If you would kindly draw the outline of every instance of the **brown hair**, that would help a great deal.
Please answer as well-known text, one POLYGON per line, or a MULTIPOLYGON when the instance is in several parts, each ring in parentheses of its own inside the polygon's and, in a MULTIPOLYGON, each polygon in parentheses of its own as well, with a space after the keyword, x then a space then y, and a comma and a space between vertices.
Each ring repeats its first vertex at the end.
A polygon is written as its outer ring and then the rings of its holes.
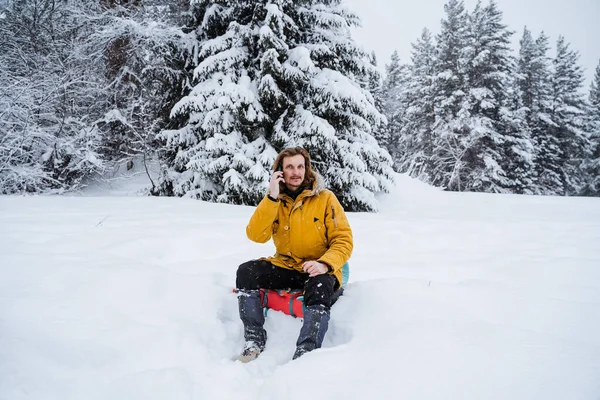
POLYGON ((291 148, 287 148, 281 151, 276 158, 272 167, 272 169, 275 173, 279 168, 283 169, 283 161, 284 157, 290 157, 298 155, 303 155, 305 162, 305 175, 304 180, 302 184, 303 187, 311 189, 316 179, 316 175, 312 168, 310 156, 307 150, 301 147, 293 147, 291 148))

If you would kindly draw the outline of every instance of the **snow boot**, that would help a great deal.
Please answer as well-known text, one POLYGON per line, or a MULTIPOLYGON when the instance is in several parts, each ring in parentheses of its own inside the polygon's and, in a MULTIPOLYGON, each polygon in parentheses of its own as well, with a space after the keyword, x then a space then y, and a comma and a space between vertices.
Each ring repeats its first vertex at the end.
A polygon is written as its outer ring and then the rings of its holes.
POLYGON ((236 359, 244 363, 256 359, 260 353, 264 350, 267 338, 266 330, 263 327, 265 319, 261 303, 260 294, 260 290, 238 290, 238 298, 239 314, 244 326, 244 332, 245 344, 243 353, 236 359))
POLYGON ((292 359, 296 359, 306 353, 321 347, 325 334, 328 328, 328 324, 330 317, 330 313, 329 309, 322 305, 307 306, 304 312, 304 321, 296 344, 297 348, 292 359))
POLYGON ((257 344, 251 341, 246 341, 243 352, 235 359, 243 363, 247 363, 256 359, 260 354, 264 348, 261 349, 257 344))

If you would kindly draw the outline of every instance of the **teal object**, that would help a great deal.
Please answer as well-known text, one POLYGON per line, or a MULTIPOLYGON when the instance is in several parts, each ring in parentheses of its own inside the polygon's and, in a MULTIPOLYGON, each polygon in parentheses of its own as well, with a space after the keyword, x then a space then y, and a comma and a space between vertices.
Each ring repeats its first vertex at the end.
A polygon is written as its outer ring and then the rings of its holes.
POLYGON ((349 264, 347 261, 342 267, 342 281, 341 285, 344 286, 345 286, 349 279, 350 272, 349 268, 349 264))

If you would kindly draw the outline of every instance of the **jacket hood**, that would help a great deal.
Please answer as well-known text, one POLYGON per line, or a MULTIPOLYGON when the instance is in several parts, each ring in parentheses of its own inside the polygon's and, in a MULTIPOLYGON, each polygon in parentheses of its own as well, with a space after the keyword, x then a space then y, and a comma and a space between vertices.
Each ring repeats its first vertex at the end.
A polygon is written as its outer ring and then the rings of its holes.
POLYGON ((313 184, 312 193, 310 194, 315 195, 316 195, 323 191, 325 188, 325 182, 323 177, 317 172, 313 170, 313 172, 315 175, 315 181, 313 184))

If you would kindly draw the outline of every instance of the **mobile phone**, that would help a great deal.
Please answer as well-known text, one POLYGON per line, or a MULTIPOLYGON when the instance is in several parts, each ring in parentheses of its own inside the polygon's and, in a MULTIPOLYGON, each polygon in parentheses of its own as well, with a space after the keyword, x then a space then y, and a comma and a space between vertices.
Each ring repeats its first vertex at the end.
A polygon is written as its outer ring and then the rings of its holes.
MULTIPOLYGON (((284 189, 285 185, 285 180, 282 180, 280 183, 279 181, 280 191, 284 189)), ((276 172, 283 172, 283 169, 281 164, 279 164, 276 169, 276 172)), ((281 177, 283 178, 283 174, 281 177)))

